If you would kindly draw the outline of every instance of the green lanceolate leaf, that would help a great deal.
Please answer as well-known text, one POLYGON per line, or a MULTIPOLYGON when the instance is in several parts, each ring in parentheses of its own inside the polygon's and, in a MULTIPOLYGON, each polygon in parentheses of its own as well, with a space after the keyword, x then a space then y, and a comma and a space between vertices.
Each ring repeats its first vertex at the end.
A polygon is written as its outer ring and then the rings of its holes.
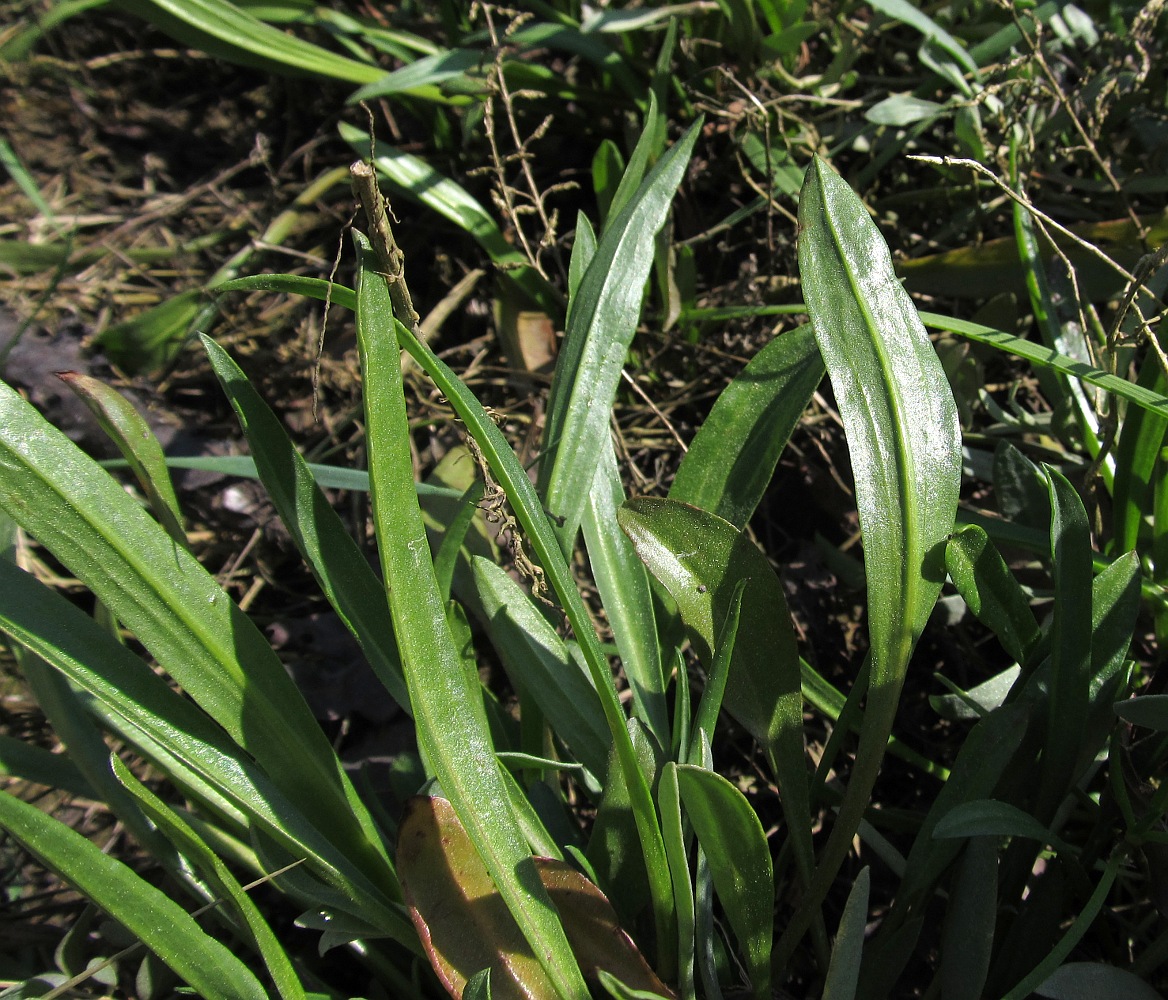
POLYGON ((76 889, 103 908, 164 961, 200 995, 215 1000, 265 1000, 269 996, 249 969, 222 944, 207 935, 187 912, 121 862, 103 853, 100 848, 62 823, 9 794, 0 791, 0 825, 41 862, 71 883, 76 889))
POLYGON ((993 631, 1008 653, 1020 664, 1024 664, 1039 640, 1041 634, 1025 593, 982 528, 972 524, 957 532, 949 541, 946 548, 946 568, 957 589, 976 618, 993 631))
POLYGON ((858 875, 849 894, 841 920, 824 987, 822 1000, 854 1000, 859 980, 868 909, 870 882, 869 868, 865 867, 858 875))
POLYGON ((314 717, 263 634, 188 552, 170 538, 115 481, 5 384, 0 383, 0 507, 55 555, 137 636, 168 674, 258 762, 287 797, 393 897, 397 882, 373 822, 314 717))
POLYGON ((1088 712, 1092 637, 1092 576, 1090 532, 1084 505, 1071 484, 1054 468, 1046 466, 1050 494, 1051 514, 1050 534, 1055 596, 1052 631, 1048 713, 1042 785, 1037 815, 1048 822, 1072 780, 1088 712))
POLYGON ((742 794, 726 779, 715 773, 693 765, 675 765, 678 784, 686 811, 708 860, 712 879, 730 925, 738 937, 745 956, 753 996, 759 1000, 770 997, 770 956, 773 933, 774 892, 772 864, 766 838, 759 819, 742 794))
POLYGON ((181 511, 172 485, 161 445, 146 421, 129 401, 114 389, 98 380, 77 372, 62 372, 57 375, 78 395, 95 416, 103 430, 119 448, 145 493, 155 516, 175 541, 185 546, 187 542, 181 522, 181 511))
POLYGON ((724 708, 758 740, 768 755, 779 782, 783 806, 803 878, 809 878, 812 863, 811 826, 803 736, 801 673, 796 641, 782 585, 763 554, 746 535, 721 518, 677 501, 663 498, 633 498, 622 507, 617 519, 648 567, 676 601, 688 635, 702 662, 713 666, 717 636, 730 611, 740 581, 747 581, 723 701, 724 708))
POLYGON ((396 703, 409 713, 409 700, 394 640, 383 588, 362 553, 327 500, 307 464, 292 443, 277 417, 258 395, 238 365, 213 341, 204 335, 203 343, 213 368, 235 410, 254 457, 260 477, 289 533, 338 615, 361 645, 369 663, 396 703))
POLYGON ((825 372, 813 332, 806 326, 781 335, 761 349, 718 398, 683 459, 668 495, 716 514, 742 529, 747 524, 769 483, 780 454, 825 372))
POLYGON ((655 235, 664 222, 700 129, 699 121, 659 160, 633 196, 603 230, 594 255, 572 301, 549 400, 539 483, 546 507, 563 525, 556 530, 564 552, 572 548, 595 473, 595 457, 609 431, 609 419, 621 372, 640 315, 644 286, 652 266, 655 235))
POLYGON ((402 663, 415 720, 419 744, 507 906, 516 919, 546 975, 564 1000, 583 1000, 589 996, 560 924, 535 871, 533 859, 510 806, 488 732, 472 702, 480 693, 472 691, 449 626, 437 582, 414 486, 410 436, 401 376, 400 352, 388 285, 376 269, 368 242, 358 234, 359 261, 357 328, 362 367, 372 497, 379 552, 402 663))
POLYGON ((369 83, 385 75, 377 66, 352 60, 309 43, 265 23, 226 0, 117 0, 117 6, 144 19, 175 39, 208 53, 240 64, 297 75, 318 75, 357 84, 369 83))
POLYGON ((871 670, 865 722, 848 790, 803 909, 784 936, 778 955, 785 960, 830 886, 857 829, 889 735, 909 658, 939 593, 944 577, 944 543, 954 525, 961 472, 960 431, 957 412, 946 376, 913 305, 894 274, 888 248, 864 206, 846 182, 817 158, 808 169, 800 200, 799 264, 808 311, 844 424, 854 474, 867 580, 871 670))
POLYGON ((590 565, 633 696, 636 713, 664 747, 670 743, 668 718, 665 700, 665 683, 648 575, 629 540, 618 528, 617 511, 625 496, 611 438, 600 442, 599 460, 581 523, 590 565))

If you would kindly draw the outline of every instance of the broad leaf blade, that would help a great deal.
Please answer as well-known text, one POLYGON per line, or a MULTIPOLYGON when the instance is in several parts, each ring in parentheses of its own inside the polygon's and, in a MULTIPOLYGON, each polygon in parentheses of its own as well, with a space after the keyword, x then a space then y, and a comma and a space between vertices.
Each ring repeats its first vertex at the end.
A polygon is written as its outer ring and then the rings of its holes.
POLYGON ((825 372, 811 328, 805 326, 780 336, 762 348, 721 393, 683 459, 668 495, 716 514, 740 528, 745 527, 768 486, 780 454, 825 372))
POLYGON ((944 541, 953 529, 961 475, 960 431, 957 411, 945 373, 911 301, 894 274, 888 248, 864 206, 846 182, 817 158, 809 168, 800 199, 799 263, 806 303, 844 424, 854 473, 867 579, 871 669, 866 718, 848 790, 803 909, 784 936, 779 958, 785 960, 829 889, 857 829, 884 752, 911 653, 930 614, 944 580, 944 541))

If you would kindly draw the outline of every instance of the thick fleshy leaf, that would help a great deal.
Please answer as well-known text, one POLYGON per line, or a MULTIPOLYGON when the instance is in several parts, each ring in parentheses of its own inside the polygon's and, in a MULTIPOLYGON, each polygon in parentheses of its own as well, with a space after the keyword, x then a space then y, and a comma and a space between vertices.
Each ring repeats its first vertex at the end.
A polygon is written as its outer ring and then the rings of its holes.
MULTIPOLYGON (((495 1000, 552 1000, 556 995, 525 938, 506 907, 450 803, 439 797, 415 797, 408 802, 399 833, 398 862, 413 918, 436 972, 452 995, 459 996, 466 982, 479 970, 491 968, 491 992, 495 1000)), ((563 861, 537 858, 536 873, 561 916, 568 939, 585 975, 594 978, 600 968, 637 988, 670 995, 621 928, 613 910, 598 888, 563 861)))
POLYGON ((806 326, 781 335, 762 348, 721 393, 682 460, 668 496, 715 513, 739 528, 745 527, 767 488, 783 448, 825 372, 813 332, 806 326))
POLYGON ((84 895, 93 900, 163 960, 200 995, 215 1000, 267 1000, 268 995, 254 975, 223 944, 208 936, 187 912, 126 865, 112 857, 66 825, 5 792, 0 792, 0 826, 46 866, 59 874, 84 895))
POLYGON ((508 909, 514 915, 546 975, 565 1000, 584 1000, 588 994, 560 924, 536 875, 532 856, 511 808, 482 713, 481 694, 472 687, 453 636, 439 589, 414 486, 410 434, 403 389, 399 345, 388 284, 376 269, 367 240, 355 233, 359 254, 357 329, 362 371, 374 521, 384 579, 421 749, 452 804, 508 909))
POLYGON ((711 771, 692 765, 675 765, 683 804, 710 865, 710 872, 729 924, 738 938, 745 957, 753 997, 770 998, 771 965, 770 961, 773 931, 774 899, 773 871, 768 844, 759 819, 740 791, 726 779, 711 771))
POLYGON ((809 168, 799 201, 799 263, 806 303, 845 429, 853 471, 866 570, 871 667, 865 722, 848 788, 808 897, 784 936, 779 955, 784 961, 815 914, 848 850, 867 803, 888 738, 908 661, 944 582, 944 542, 953 529, 961 475, 961 442, 957 411, 947 377, 910 299, 894 274, 888 248, 864 206, 846 182, 817 158, 809 168))
POLYGON ((605 226, 593 257, 570 306, 564 341, 560 350, 548 404, 539 485, 547 509, 562 525, 556 529, 563 551, 571 550, 593 479, 596 455, 609 432, 609 420, 625 358, 639 319, 644 287, 652 266, 655 234, 663 225, 700 130, 700 119, 663 155, 628 202, 605 226))

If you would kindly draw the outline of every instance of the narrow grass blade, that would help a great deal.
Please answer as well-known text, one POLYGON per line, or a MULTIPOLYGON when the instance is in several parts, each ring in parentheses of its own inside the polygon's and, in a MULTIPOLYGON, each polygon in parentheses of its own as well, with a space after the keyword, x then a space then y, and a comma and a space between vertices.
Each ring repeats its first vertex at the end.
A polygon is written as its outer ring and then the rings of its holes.
POLYGON ((548 405, 539 486, 549 512, 563 523, 556 531, 563 551, 571 551, 595 473, 595 457, 609 432, 608 423, 622 368, 640 315, 644 287, 652 266, 655 234, 663 225, 701 127, 700 119, 658 162, 629 201, 606 226, 571 306, 548 405))
POLYGON ((164 835, 174 843, 233 913, 246 932, 268 971, 281 997, 287 1000, 303 1000, 305 993, 288 955, 262 914, 227 866, 196 832, 174 811, 137 779, 120 759, 113 756, 113 765, 118 778, 129 792, 152 818, 164 835))
POLYGON ((186 547, 188 542, 181 521, 181 512, 170 478, 161 446, 147 422, 127 399, 111 387, 92 377, 76 372, 61 372, 57 374, 83 402, 94 415, 102 429, 123 454, 146 496, 154 515, 177 543, 186 547))
POLYGON ((821 1000, 854 1000, 859 980, 868 909, 870 882, 869 868, 864 867, 856 878, 845 905, 825 982, 821 1000))
POLYGON ((93 900, 166 963, 199 994, 209 1000, 267 1000, 268 995, 254 975, 224 945, 207 935, 188 913, 126 865, 102 852, 100 848, 56 819, 4 792, 0 792, 0 826, 43 864, 60 875, 85 896, 93 900))
POLYGON ((1080 498, 1066 478, 1051 466, 1046 466, 1051 509, 1051 553, 1055 596, 1053 617, 1047 730, 1043 756, 1044 766, 1036 816, 1049 821, 1072 781, 1088 712, 1091 657, 1092 593, 1091 544, 1086 511, 1080 498))
POLYGON ((309 817, 315 819, 371 878, 393 892, 396 884, 377 830, 313 715, 264 636, 205 570, 164 532, 119 485, 5 384, 0 382, 0 507, 67 566, 145 645, 171 677, 265 768, 275 784, 309 817))
POLYGON ((722 706, 741 618, 742 599, 748 580, 742 577, 737 583, 732 594, 726 616, 718 634, 706 683, 693 720, 693 733, 688 742, 688 752, 682 762, 696 764, 700 763, 701 753, 701 742, 712 745, 716 722, 722 706))
POLYGON ((529 477, 502 434, 475 397, 442 360, 400 324, 396 327, 400 343, 429 375, 477 441, 492 472, 506 494, 509 503, 568 618, 601 701, 620 772, 627 785, 627 792, 652 895, 659 965, 663 969, 672 968, 677 960, 671 955, 676 941, 671 886, 661 833, 647 778, 639 765, 606 657, 553 529, 529 477))
POLYGON ((662 746, 669 746, 671 741, 665 697, 665 683, 648 575, 631 543, 617 525, 617 510, 625 498, 612 441, 608 438, 600 442, 599 462, 595 464, 595 475, 583 514, 582 526, 590 567, 618 649, 624 671, 633 695, 635 710, 662 746))
POLYGON ((360 644, 372 668, 394 701, 409 714, 410 704, 383 588, 365 557, 322 492, 310 468, 293 445, 281 423, 228 354, 205 334, 201 339, 213 369, 235 411, 250 446, 259 476, 281 519, 331 605, 360 644))
POLYGON ((677 780, 686 811, 708 860, 712 879, 730 925, 738 938, 744 953, 753 996, 759 1000, 769 1000, 770 993, 774 903, 773 872, 769 848, 759 819, 737 788, 719 774, 692 765, 676 766, 677 780))
POLYGON ((994 838, 977 837, 969 840, 957 871, 957 876, 949 897, 942 939, 940 966, 941 993, 945 1000, 980 1000, 988 977, 996 924, 998 882, 997 873, 998 864, 997 847, 994 838))
POLYGON ((813 332, 808 325, 779 336, 761 349, 719 396, 680 465, 668 496, 715 513, 741 529, 747 524, 767 487, 781 453, 825 372, 813 332))
POLYGON ((804 292, 816 337, 834 389, 852 460, 868 584, 868 609, 872 667, 865 721, 848 789, 802 910, 785 933, 778 953, 784 960, 817 912, 848 850, 869 797, 891 729, 908 661, 944 581, 944 541, 953 529, 961 474, 960 427, 948 380, 908 296, 894 275, 889 251, 863 204, 844 181, 817 158, 808 170, 800 200, 799 260, 804 292))
POLYGON ((1092 894, 1063 936, 1047 956, 1013 988, 1006 993, 1002 1000, 1023 1000, 1039 988, 1065 961, 1099 915, 1116 878, 1125 855, 1122 850, 1117 850, 1109 859, 1102 875, 1092 894))
POLYGON ((369 83, 385 75, 380 68, 335 54, 264 23, 237 6, 223 0, 117 0, 116 6, 145 20, 171 37, 207 54, 243 65, 291 75, 316 75, 356 84, 369 83))
POLYGON ((678 962, 677 979, 681 1000, 695 1000, 695 919, 693 887, 690 877, 686 849, 686 838, 683 828, 680 793, 675 762, 668 762, 663 769, 658 788, 658 801, 661 813, 663 832, 673 885, 678 917, 678 962))
MULTIPOLYGON (((392 904, 401 897, 392 868, 389 886, 376 885, 343 850, 337 848, 238 746, 233 745, 200 708, 174 690, 126 647, 66 599, 8 563, 0 559, 0 628, 58 669, 78 687, 90 693, 98 704, 90 708, 109 729, 154 761, 153 747, 161 747, 182 769, 163 761, 163 767, 182 788, 190 787, 195 798, 216 803, 224 799, 227 812, 239 815, 280 843, 294 857, 307 859, 308 866, 348 901, 345 910, 358 913, 370 924, 406 943, 413 941, 413 930, 392 904), (187 784, 183 769, 189 770, 196 780, 187 784)), ((331 825, 322 828, 333 834, 331 825)))
POLYGON ((923 323, 930 328, 947 331, 990 346, 1025 360, 1041 368, 1048 368, 1106 390, 1163 417, 1168 417, 1168 396, 1099 369, 1048 347, 987 326, 934 313, 923 312, 919 315, 923 323))
POLYGON ((502 568, 482 558, 475 558, 473 564, 476 583, 486 618, 486 627, 508 673, 516 684, 529 692, 559 738, 566 743, 574 756, 600 780, 605 778, 611 740, 596 689, 588 675, 580 670, 564 643, 533 602, 502 568))
MULTIPOLYGON (((1116 446, 1116 470, 1113 488, 1113 520, 1111 548, 1112 553, 1131 551, 1136 548, 1140 540, 1140 532, 1152 503, 1152 478, 1168 426, 1168 417, 1128 405, 1116 446)), ((1141 387, 1163 395, 1168 385, 1157 359, 1149 357, 1144 362, 1137 383, 1141 387)))
MULTIPOLYGON (((378 141, 375 147, 374 165, 396 189, 442 215, 471 236, 490 257, 502 275, 535 305, 552 317, 562 316, 563 305, 558 292, 530 266, 526 258, 514 249, 490 214, 461 186, 440 174, 420 158, 378 141)), ((363 157, 368 155, 369 136, 360 129, 341 123, 339 127, 341 136, 363 157)))
POLYGON ((437 582, 413 482, 413 463, 401 373, 400 352, 388 285, 376 268, 368 242, 358 236, 359 265, 357 327, 362 369, 374 519, 384 578, 420 745, 500 893, 554 987, 565 1000, 586 1000, 588 993, 557 916, 535 872, 533 859, 510 807, 489 736, 472 704, 479 692, 471 691, 449 626, 437 582))

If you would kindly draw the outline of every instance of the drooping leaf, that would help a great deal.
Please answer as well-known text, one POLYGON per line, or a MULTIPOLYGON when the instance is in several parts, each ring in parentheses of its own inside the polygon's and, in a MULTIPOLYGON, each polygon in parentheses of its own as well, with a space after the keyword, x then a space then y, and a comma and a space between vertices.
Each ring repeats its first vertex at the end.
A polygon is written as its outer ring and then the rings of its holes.
MULTIPOLYGON (((493 1000, 554 1000, 555 992, 494 885, 449 801, 434 797, 415 797, 409 801, 399 831, 398 863, 413 918, 428 955, 443 984, 456 996, 475 973, 490 968, 493 1000)), ((611 906, 596 887, 564 862, 536 858, 536 873, 563 919, 567 937, 585 975, 592 978, 602 969, 637 987, 670 996, 621 927, 611 906)))

